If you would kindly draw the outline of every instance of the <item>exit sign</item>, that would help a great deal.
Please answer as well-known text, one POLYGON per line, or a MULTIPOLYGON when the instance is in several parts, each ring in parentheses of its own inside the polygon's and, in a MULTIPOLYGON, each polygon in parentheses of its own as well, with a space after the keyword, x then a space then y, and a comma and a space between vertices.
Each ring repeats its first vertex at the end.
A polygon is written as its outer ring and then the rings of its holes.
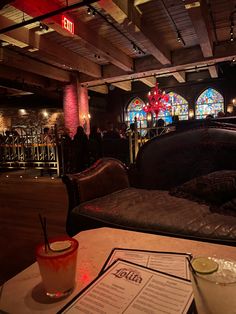
POLYGON ((62 15, 62 27, 71 33, 74 34, 74 22, 68 19, 66 16, 62 15))

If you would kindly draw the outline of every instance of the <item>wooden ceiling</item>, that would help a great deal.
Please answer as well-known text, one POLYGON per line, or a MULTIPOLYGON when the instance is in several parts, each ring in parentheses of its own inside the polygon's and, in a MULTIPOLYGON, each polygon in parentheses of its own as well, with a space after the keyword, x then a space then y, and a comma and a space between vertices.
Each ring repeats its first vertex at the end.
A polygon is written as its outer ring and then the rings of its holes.
POLYGON ((149 86, 154 86, 156 78, 162 76, 174 76, 177 82, 182 83, 186 81, 188 72, 197 71, 209 71, 209 77, 218 78, 218 64, 230 61, 236 56, 236 44, 234 40, 230 41, 230 31, 234 22, 235 1, 231 0, 115 0, 86 1, 70 0, 26 0, 4 0, 0 8, 0 38, 1 42, 0 55, 0 85, 7 88, 7 82, 17 82, 19 91, 24 90, 24 86, 36 86, 52 92, 62 85, 68 83, 75 78, 82 84, 92 90, 102 93, 108 93, 108 83, 127 91, 131 90, 133 81, 139 80, 149 86), (74 23, 74 35, 62 28, 62 14, 74 23), (62 9, 63 13, 55 14, 57 9, 62 9), (52 12, 48 18, 43 18, 48 12, 52 12), (41 23, 48 29, 40 28, 41 23))

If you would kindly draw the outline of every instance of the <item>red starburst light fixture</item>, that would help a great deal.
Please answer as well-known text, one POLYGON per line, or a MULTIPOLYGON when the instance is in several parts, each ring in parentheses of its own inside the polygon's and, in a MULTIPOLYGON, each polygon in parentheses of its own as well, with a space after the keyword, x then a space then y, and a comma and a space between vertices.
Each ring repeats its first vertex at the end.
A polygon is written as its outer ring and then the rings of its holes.
POLYGON ((169 99, 169 95, 168 95, 158 87, 158 81, 155 85, 155 86, 148 94, 148 102, 143 108, 143 109, 146 113, 151 112, 155 113, 156 115, 157 118, 160 111, 160 110, 164 110, 163 111, 168 109, 172 106, 168 103, 169 99))

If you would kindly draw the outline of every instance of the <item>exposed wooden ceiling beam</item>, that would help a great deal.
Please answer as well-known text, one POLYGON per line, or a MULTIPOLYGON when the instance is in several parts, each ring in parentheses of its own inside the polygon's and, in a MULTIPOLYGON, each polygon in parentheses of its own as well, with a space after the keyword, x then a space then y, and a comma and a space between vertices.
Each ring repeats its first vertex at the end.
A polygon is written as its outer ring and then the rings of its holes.
MULTIPOLYGON (((3 65, 0 64, 0 85, 11 89, 15 89, 21 91, 21 95, 27 93, 32 93, 36 95, 40 95, 44 97, 51 98, 59 97, 58 88, 60 88, 61 83, 47 78, 44 78, 35 74, 27 72, 22 70, 18 71, 14 68, 3 65), (45 92, 46 89, 46 94, 45 92)), ((20 96, 20 92, 16 93, 20 96)), ((15 99, 18 101, 20 98, 15 99)), ((3 100, 1 97, 1 101, 3 100)), ((26 96, 29 97, 29 95, 26 96)))
MULTIPOLYGON (((132 72, 134 68, 133 65, 133 60, 117 47, 114 47, 111 42, 89 28, 89 26, 81 21, 77 21, 75 24, 73 37, 81 38, 84 42, 85 46, 87 45, 91 50, 109 60, 113 64, 119 67, 125 71, 132 72)), ((61 7, 58 4, 52 1, 45 0, 41 0, 36 4, 35 0, 27 0, 24 4, 21 0, 17 0, 12 4, 16 8, 23 11, 29 15, 35 17, 40 14, 44 14, 48 12, 53 11, 61 7)), ((57 15, 50 18, 45 21, 45 23, 50 23, 50 27, 65 36, 65 30, 61 26, 61 16, 57 15)), ((74 20, 72 13, 67 13, 67 17, 71 20, 74 20)), ((67 37, 72 35, 67 31, 67 37)))
POLYGON ((174 72, 173 75, 175 78, 179 83, 182 83, 186 82, 186 73, 183 71, 179 71, 181 72, 174 72))
POLYGON ((108 94, 108 86, 106 85, 99 85, 101 86, 90 87, 89 90, 95 91, 95 92, 103 94, 108 94))
POLYGON ((123 90, 127 91, 131 91, 132 87, 131 81, 126 81, 122 82, 119 82, 111 84, 123 90))
POLYGON ((134 6, 138 6, 145 3, 152 1, 153 0, 134 0, 134 6))
POLYGON ((22 90, 15 88, 9 87, 8 83, 0 80, 0 93, 1 97, 4 96, 11 96, 9 97, 15 96, 19 96, 32 95, 33 93, 28 91, 22 90))
POLYGON ((206 17, 208 16, 206 12, 208 11, 207 5, 205 0, 201 0, 197 1, 193 0, 185 0, 185 7, 187 10, 190 18, 194 27, 196 33, 198 37, 200 46, 204 57, 209 57, 213 56, 213 43, 211 34, 210 29, 209 22, 206 17))
POLYGON ((28 45, 23 42, 12 37, 5 34, 1 34, 3 35, 0 35, 0 40, 4 41, 12 45, 16 46, 20 48, 24 48, 28 46, 28 45))
POLYGON ((150 76, 152 77, 148 77, 142 78, 139 80, 145 84, 150 87, 154 87, 156 82, 156 77, 154 76, 150 76))
POLYGON ((19 71, 16 71, 16 69, 12 67, 0 63, 0 78, 7 80, 13 81, 14 82, 23 83, 49 89, 56 89, 58 86, 55 81, 53 81, 49 79, 23 70, 19 71))
POLYGON ((131 75, 128 75, 124 72, 119 69, 117 69, 113 66, 108 65, 103 67, 103 78, 100 80, 85 80, 81 79, 81 83, 82 83, 88 86, 93 86, 102 84, 107 83, 112 83, 116 82, 125 81, 129 79, 138 79, 156 75, 157 74, 164 74, 171 75, 175 72, 179 72, 184 71, 187 69, 198 67, 202 67, 206 68, 210 65, 226 61, 231 61, 236 54, 236 43, 230 43, 226 42, 221 45, 216 46, 215 51, 214 57, 209 58, 206 60, 202 55, 201 49, 199 47, 185 48, 173 52, 172 56, 173 64, 170 66, 166 66, 164 67, 157 62, 156 59, 151 56, 145 58, 141 58, 136 60, 136 72, 131 75))
POLYGON ((163 42, 161 43, 155 39, 158 38, 158 34, 153 35, 151 29, 147 25, 141 18, 139 13, 135 11, 135 7, 130 15, 130 9, 131 11, 130 5, 131 1, 125 0, 102 0, 98 2, 98 5, 110 15, 124 30, 126 32, 128 31, 137 41, 141 41, 146 49, 162 64, 171 64, 170 54, 168 50, 164 46, 163 42))
MULTIPOLYGON (((22 28, 21 28, 2 34, 0 34, 0 39, 18 47, 23 48, 28 46, 29 44, 28 45, 29 36, 28 29, 22 28)), ((1 15, 0 16, 0 29, 4 29, 3 28, 16 24, 13 21, 1 15)))
MULTIPOLYGON (((61 107, 63 106, 62 102, 62 98, 60 94, 53 92, 55 93, 50 92, 45 95, 45 91, 43 90, 39 90, 41 91, 37 91, 37 93, 29 95, 23 95, 19 97, 11 97, 7 96, 3 97, 1 95, 1 103, 2 107, 19 107, 27 109, 28 108, 32 108, 32 103, 36 107, 41 107, 43 103, 45 107, 51 108, 49 107, 61 107)), ((25 89, 25 85, 21 85, 23 86, 21 87, 25 89)), ((18 88, 21 88, 20 84, 18 88)))
MULTIPOLYGON (((87 74, 97 78, 101 77, 101 67, 97 64, 60 45, 48 39, 43 35, 39 33, 35 33, 34 29, 30 30, 22 27, 23 28, 13 30, 5 34, 0 34, 0 39, 15 45, 21 48, 25 47, 29 47, 34 50, 35 49, 43 54, 47 54, 48 58, 54 61, 58 60, 58 63, 62 63, 76 70, 87 74)), ((14 22, 7 18, 0 15, 0 28, 6 27, 14 24, 14 22)))
POLYGON ((218 78, 218 73, 217 66, 215 65, 212 65, 208 66, 208 68, 211 78, 218 78))
POLYGON ((15 52, 5 48, 0 48, 1 62, 3 64, 11 66, 21 70, 26 70, 33 73, 50 78, 56 80, 63 82, 70 82, 71 78, 70 72, 62 70, 58 68, 46 64, 42 62, 39 62, 27 57, 15 52))
POLYGON ((97 64, 65 48, 61 45, 55 43, 47 39, 42 35, 34 33, 30 40, 30 45, 36 48, 41 52, 45 52, 53 56, 53 58, 66 65, 70 67, 74 70, 78 71, 97 78, 102 76, 101 67, 97 64))

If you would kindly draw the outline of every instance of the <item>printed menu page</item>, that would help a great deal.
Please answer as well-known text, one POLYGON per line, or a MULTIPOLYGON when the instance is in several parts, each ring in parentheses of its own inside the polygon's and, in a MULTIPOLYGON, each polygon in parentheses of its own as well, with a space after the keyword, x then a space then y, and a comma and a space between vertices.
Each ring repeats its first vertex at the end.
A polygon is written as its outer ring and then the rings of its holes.
POLYGON ((98 314, 123 313, 131 314, 148 313, 171 313, 169 314, 189 313, 193 300, 192 286, 190 281, 161 272, 157 271, 135 264, 122 260, 118 260, 113 264, 107 268, 105 272, 96 279, 78 295, 65 307, 57 313, 67 313, 71 314, 84 313, 98 314))
POLYGON ((161 252, 153 251, 142 250, 132 249, 114 248, 108 258, 102 270, 103 271, 116 260, 120 259, 128 261, 153 269, 168 273, 169 274, 181 277, 181 278, 190 279, 190 275, 189 270, 187 258, 191 259, 191 255, 186 253, 161 252))

